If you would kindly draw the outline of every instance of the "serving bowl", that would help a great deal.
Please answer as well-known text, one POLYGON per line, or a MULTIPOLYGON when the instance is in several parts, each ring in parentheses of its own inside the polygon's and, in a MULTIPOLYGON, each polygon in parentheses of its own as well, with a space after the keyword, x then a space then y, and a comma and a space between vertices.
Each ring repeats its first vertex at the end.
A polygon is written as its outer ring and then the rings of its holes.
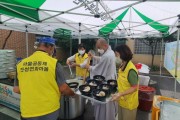
POLYGON ((86 84, 87 85, 83 85, 79 86, 79 91, 80 91, 82 95, 89 96, 91 96, 92 90, 91 86, 86 84))

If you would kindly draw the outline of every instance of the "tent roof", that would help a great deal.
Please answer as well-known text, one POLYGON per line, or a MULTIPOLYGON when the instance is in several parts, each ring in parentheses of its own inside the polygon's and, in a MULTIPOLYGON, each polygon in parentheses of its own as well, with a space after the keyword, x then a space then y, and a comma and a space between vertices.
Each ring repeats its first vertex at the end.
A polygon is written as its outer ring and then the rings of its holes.
POLYGON ((144 15, 153 20, 161 24, 169 26, 169 33, 173 32, 176 28, 175 27, 175 22, 177 25, 178 14, 180 14, 180 10, 179 8, 180 4, 179 0, 163 0, 149 0, 143 3, 142 0, 126 0, 122 1, 116 0, 103 0, 98 3, 93 0, 65 0, 67 1, 59 0, 41 0, 37 3, 31 3, 37 0, 27 0, 26 2, 22 2, 25 0, 14 0, 14 3, 6 3, 10 0, 0 0, 0 7, 10 12, 8 13, 2 12, 2 9, 0 11, 0 29, 9 29, 18 31, 27 32, 26 31, 31 33, 48 35, 52 36, 55 30, 61 28, 67 29, 72 31, 73 38, 78 38, 79 34, 79 31, 81 31, 81 38, 94 38, 98 37, 98 33, 101 28, 105 26, 121 14, 128 8, 129 8, 126 14, 117 26, 110 34, 110 38, 133 37, 143 37, 148 35, 151 36, 160 36, 161 32, 157 31, 151 26, 145 23, 138 15, 133 9, 134 8, 144 15), (95 18, 95 16, 98 17, 98 13, 102 16, 99 18, 95 18), (30 11, 27 15, 25 11, 30 11), (79 23, 81 23, 81 27, 79 27, 79 23))

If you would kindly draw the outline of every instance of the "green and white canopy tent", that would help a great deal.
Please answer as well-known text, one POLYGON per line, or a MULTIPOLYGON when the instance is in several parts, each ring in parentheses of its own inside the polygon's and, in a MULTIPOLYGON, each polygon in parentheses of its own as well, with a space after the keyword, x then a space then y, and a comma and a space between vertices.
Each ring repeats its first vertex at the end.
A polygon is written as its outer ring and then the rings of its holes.
POLYGON ((7 29, 38 34, 48 35, 52 36, 55 30, 61 28, 66 29, 72 31, 72 38, 79 38, 79 40, 82 38, 95 38, 99 37, 99 32, 109 36, 111 38, 139 37, 150 36, 160 36, 167 33, 172 33, 174 27, 176 30, 175 24, 178 18, 177 15, 180 14, 180 8, 179 10, 180 2, 177 0, 120 0, 65 0, 67 1, 61 0, 0 0, 0 24, 0 29, 7 29), (120 18, 117 17, 120 16, 120 18))
MULTIPOLYGON (((180 4, 180 0, 0 0, 0 29, 6 29, 24 32, 28 33, 32 33, 53 36, 53 34, 59 31, 65 30, 69 31, 67 37, 71 32, 71 39, 79 39, 79 43, 81 42, 81 38, 97 38, 103 36, 110 38, 137 38, 141 37, 154 36, 161 37, 172 33, 177 30, 178 23, 180 26, 180 10, 179 8, 180 4)), ((28 41, 26 38, 27 44, 27 57, 28 55, 28 41)), ((179 45, 179 34, 177 39, 179 45)), ((179 50, 179 47, 177 47, 177 55, 179 50)), ((178 54, 176 58, 176 62, 178 58, 178 54)))

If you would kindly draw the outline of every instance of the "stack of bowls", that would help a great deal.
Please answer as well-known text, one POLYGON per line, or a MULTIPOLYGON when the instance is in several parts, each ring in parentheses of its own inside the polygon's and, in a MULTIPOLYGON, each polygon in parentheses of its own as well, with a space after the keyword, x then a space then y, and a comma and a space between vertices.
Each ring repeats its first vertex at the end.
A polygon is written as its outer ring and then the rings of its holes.
POLYGON ((107 83, 111 88, 111 93, 115 93, 117 90, 117 81, 112 79, 110 80, 108 80, 107 83))
POLYGON ((93 78, 93 79, 88 80, 86 84, 87 85, 81 85, 79 88, 80 91, 82 95, 86 95, 87 96, 92 97, 97 100, 101 101, 105 101, 106 97, 110 97, 109 96, 117 91, 117 81, 115 80, 107 80, 107 81, 104 79, 106 78, 100 75, 95 75, 93 78), (88 87, 88 89, 90 90, 86 91, 88 87))
POLYGON ((1 55, 0 60, 0 67, 1 65, 0 70, 0 79, 3 79, 8 77, 7 74, 7 73, 11 72, 16 71, 15 68, 16 62, 15 51, 13 50, 0 50, 0 57, 1 55))

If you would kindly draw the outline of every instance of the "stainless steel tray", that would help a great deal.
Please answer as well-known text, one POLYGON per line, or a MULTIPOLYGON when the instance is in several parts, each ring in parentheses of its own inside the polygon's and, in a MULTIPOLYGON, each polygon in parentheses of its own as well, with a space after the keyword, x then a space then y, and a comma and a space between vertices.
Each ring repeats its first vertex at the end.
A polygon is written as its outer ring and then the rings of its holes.
POLYGON ((94 99, 92 95, 92 97, 83 95, 81 93, 78 88, 75 92, 76 94, 82 97, 92 101, 93 102, 99 103, 102 104, 108 104, 106 103, 110 102, 111 97, 109 96, 110 97, 106 97, 105 101, 101 101, 97 100, 95 98, 94 99))

